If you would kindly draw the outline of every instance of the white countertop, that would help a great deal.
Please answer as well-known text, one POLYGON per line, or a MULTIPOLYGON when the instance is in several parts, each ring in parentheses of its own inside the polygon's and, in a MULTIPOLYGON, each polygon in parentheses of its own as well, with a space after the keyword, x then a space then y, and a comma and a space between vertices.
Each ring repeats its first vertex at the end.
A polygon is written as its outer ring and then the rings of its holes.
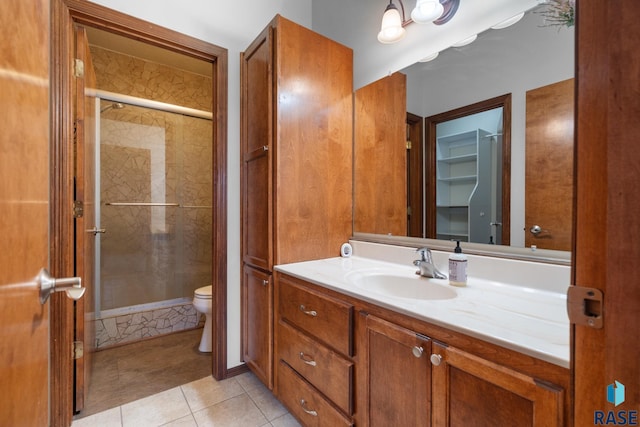
POLYGON ((566 310, 566 293, 506 284, 484 279, 469 277, 466 287, 451 287, 446 280, 420 278, 426 287, 432 284, 453 288, 458 296, 452 299, 420 300, 393 297, 374 292, 355 285, 351 278, 355 272, 392 272, 396 275, 415 277, 416 267, 354 256, 347 258, 332 258, 275 266, 276 270, 307 281, 415 318, 478 338, 546 361, 569 369, 570 339, 569 321, 566 310))

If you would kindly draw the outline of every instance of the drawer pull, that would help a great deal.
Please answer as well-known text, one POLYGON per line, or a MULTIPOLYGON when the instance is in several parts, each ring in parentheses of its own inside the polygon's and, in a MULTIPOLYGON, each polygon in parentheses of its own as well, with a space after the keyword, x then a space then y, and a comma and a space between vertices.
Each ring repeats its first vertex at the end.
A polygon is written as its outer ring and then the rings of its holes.
POLYGON ((300 352, 299 354, 299 358, 306 364, 314 367, 317 365, 315 360, 310 356, 306 355, 305 354, 304 352, 300 352))
POLYGON ((309 410, 305 407, 307 402, 303 399, 301 399, 300 402, 301 408, 302 406, 303 411, 310 415, 317 417, 318 415, 317 411, 313 410, 309 410))
POLYGON ((317 312, 314 310, 307 310, 305 306, 304 305, 300 305, 299 308, 303 313, 310 316, 315 317, 317 316, 317 312))

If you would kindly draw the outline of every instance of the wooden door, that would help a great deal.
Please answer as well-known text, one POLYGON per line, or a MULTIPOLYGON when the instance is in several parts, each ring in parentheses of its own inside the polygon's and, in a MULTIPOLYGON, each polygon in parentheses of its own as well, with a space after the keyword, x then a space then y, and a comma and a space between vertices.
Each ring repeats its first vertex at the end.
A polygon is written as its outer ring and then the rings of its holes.
POLYGON ((75 275, 81 277, 86 290, 84 297, 75 302, 75 323, 74 340, 82 344, 83 352, 77 351, 74 357, 75 380, 74 393, 74 412, 82 411, 90 382, 91 366, 91 354, 94 349, 95 333, 91 316, 95 309, 94 288, 95 243, 97 230, 95 230, 95 188, 96 112, 94 90, 96 86, 96 78, 92 63, 85 29, 79 25, 76 29, 76 57, 83 65, 83 73, 77 73, 76 82, 76 115, 75 202, 82 206, 82 215, 76 214, 75 226, 76 230, 75 245, 75 275))
POLYGON ((431 418, 431 367, 429 361, 431 350, 431 341, 426 337, 371 315, 366 317, 366 330, 364 346, 365 358, 368 358, 368 369, 364 377, 363 393, 368 398, 364 410, 366 419, 363 424, 370 426, 429 426, 431 418))
POLYGON ((526 95, 526 132, 525 193, 525 247, 537 246, 542 249, 571 250, 573 189, 574 106, 574 78, 528 91, 526 95), (532 230, 536 225, 541 231, 532 230))
POLYGON ((0 388, 3 397, 0 401, 0 426, 45 426, 49 424, 49 303, 41 304, 37 285, 34 280, 41 268, 49 266, 49 223, 50 213, 49 190, 49 30, 49 0, 5 0, 0 3, 0 28, 19 32, 20 37, 4 37, 0 45, 0 101, 5 108, 0 116, 0 231, 0 345, 0 388))
POLYGON ((433 411, 432 426, 437 427, 471 427, 500 426, 563 427, 563 390, 551 384, 539 382, 534 378, 454 348, 434 342, 431 360, 434 365, 432 369, 432 402, 433 411))
MULTIPOLYGON (((574 415, 576 427, 594 425, 598 415, 605 418, 601 425, 632 425, 621 420, 619 416, 634 410, 639 419, 640 401, 640 269, 637 264, 640 257, 640 146, 637 139, 640 134, 640 104, 637 97, 640 92, 640 57, 636 51, 640 36, 640 2, 633 0, 608 1, 604 0, 582 0, 577 9, 577 42, 576 172, 575 237, 573 258, 574 266, 572 282, 576 287, 597 289, 603 293, 603 304, 590 303, 584 311, 592 315, 602 314, 602 328, 594 328, 584 321, 573 324, 573 345, 572 360, 574 391, 574 415), (624 403, 608 402, 607 389, 616 386, 616 381, 625 386, 624 403)), ((575 300, 578 307, 583 307, 583 301, 575 300)))
POLYGON ((355 94, 354 125, 355 148, 354 177, 354 206, 354 232, 385 234, 403 236, 407 234, 407 204, 406 103, 406 76, 401 73, 396 73, 357 90, 355 94), (386 125, 379 126, 380 122, 386 125))

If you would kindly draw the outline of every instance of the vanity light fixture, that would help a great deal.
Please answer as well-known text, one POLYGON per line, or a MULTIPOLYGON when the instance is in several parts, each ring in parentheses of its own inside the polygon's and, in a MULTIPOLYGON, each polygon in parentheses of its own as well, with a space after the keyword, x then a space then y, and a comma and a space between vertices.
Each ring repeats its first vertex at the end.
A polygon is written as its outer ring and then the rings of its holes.
POLYGON ((402 39, 405 34, 405 26, 412 22, 420 24, 427 24, 432 22, 437 25, 442 25, 449 21, 456 13, 459 5, 460 0, 417 0, 416 6, 411 13, 411 19, 405 19, 405 9, 402 0, 396 0, 400 3, 401 13, 398 9, 393 0, 389 0, 389 3, 386 8, 383 17, 381 25, 381 29, 377 37, 379 42, 386 44, 394 43, 402 39))
POLYGON ((506 28, 516 23, 521 20, 525 13, 526 12, 522 12, 522 13, 516 15, 499 23, 494 26, 490 27, 493 29, 501 29, 506 28))

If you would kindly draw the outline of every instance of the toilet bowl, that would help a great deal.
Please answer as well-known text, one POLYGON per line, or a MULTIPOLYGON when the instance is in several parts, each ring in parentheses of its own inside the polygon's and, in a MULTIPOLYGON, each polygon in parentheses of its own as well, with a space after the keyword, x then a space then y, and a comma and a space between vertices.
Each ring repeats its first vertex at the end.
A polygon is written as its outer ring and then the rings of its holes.
POLYGON ((205 315, 205 322, 199 347, 200 352, 212 352, 212 328, 211 324, 212 306, 212 285, 206 286, 196 289, 194 293, 193 305, 196 311, 205 315))

